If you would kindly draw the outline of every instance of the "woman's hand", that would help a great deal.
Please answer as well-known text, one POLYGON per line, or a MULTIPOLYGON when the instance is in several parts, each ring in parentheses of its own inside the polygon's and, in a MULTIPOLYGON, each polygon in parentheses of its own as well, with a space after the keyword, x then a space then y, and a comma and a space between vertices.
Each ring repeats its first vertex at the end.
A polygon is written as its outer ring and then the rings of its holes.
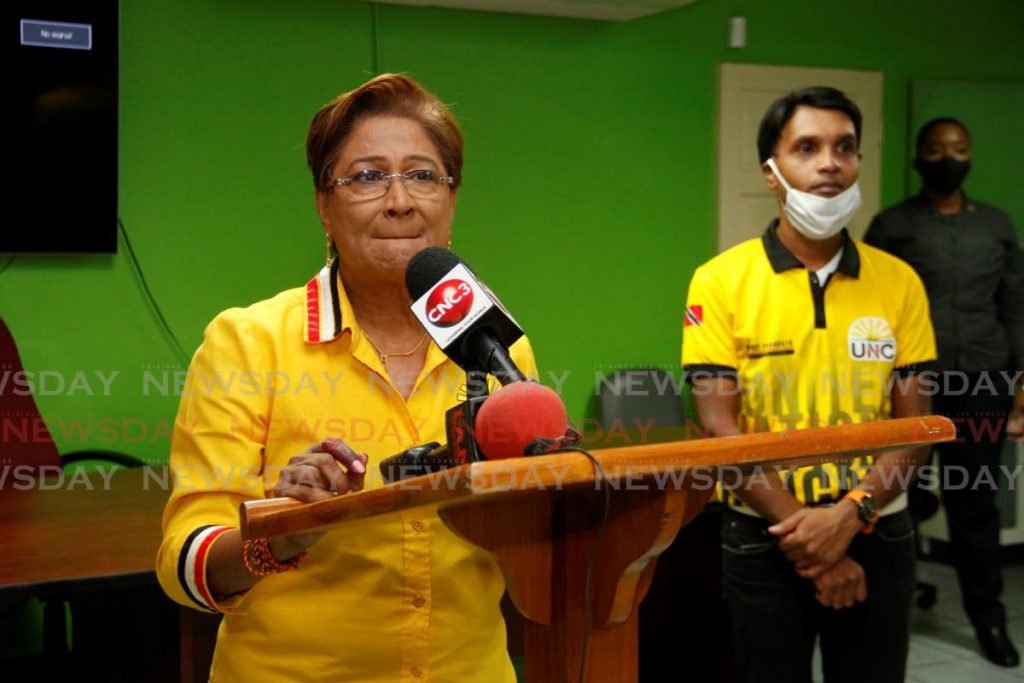
POLYGON ((357 454, 340 439, 326 439, 290 459, 288 465, 281 469, 274 493, 280 497, 292 497, 304 502, 310 503, 353 491, 362 490, 368 458, 365 454, 357 454))
MULTIPOLYGON (((281 469, 274 493, 277 497, 291 497, 307 503, 315 502, 353 491, 362 491, 368 458, 367 454, 357 454, 340 439, 326 439, 290 459, 288 465, 281 469)), ((295 556, 319 540, 326 532, 319 531, 272 537, 268 542, 271 552, 278 561, 285 561, 295 556)))

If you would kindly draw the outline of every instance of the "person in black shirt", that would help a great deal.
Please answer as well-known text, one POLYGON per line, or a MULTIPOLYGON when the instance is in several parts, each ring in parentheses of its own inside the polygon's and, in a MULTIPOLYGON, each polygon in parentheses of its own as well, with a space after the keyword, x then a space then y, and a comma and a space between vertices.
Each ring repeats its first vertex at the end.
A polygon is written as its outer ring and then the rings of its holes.
POLYGON ((959 441, 937 446, 943 469, 957 468, 961 476, 950 476, 951 483, 959 485, 966 471, 967 486, 946 486, 943 493, 953 556, 966 610, 986 658, 1002 666, 1019 666, 1019 656, 1007 634, 1005 609, 1000 600, 1002 579, 998 558, 1000 518, 995 501, 1003 441, 1007 434, 1016 440, 1024 436, 1024 391, 1020 370, 1024 365, 1024 257, 1013 225, 1004 211, 967 197, 960 187, 971 165, 970 135, 963 123, 946 117, 926 123, 918 133, 915 166, 923 181, 922 193, 878 214, 869 228, 864 240, 905 260, 917 271, 926 286, 939 352, 938 394, 932 399, 935 411, 957 421, 959 441))

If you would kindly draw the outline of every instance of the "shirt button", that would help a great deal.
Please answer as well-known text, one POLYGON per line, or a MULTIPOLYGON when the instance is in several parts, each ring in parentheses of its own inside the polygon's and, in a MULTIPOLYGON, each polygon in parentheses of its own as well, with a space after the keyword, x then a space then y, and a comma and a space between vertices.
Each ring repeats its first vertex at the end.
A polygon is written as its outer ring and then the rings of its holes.
POLYGON ((416 666, 411 666, 410 672, 412 676, 418 678, 422 676, 422 671, 420 667, 416 666))
POLYGON ((411 524, 412 529, 416 532, 422 532, 425 527, 424 523, 420 520, 414 520, 411 524))
POLYGON ((415 608, 422 608, 426 604, 426 600, 423 596, 418 596, 413 600, 413 604, 415 608))

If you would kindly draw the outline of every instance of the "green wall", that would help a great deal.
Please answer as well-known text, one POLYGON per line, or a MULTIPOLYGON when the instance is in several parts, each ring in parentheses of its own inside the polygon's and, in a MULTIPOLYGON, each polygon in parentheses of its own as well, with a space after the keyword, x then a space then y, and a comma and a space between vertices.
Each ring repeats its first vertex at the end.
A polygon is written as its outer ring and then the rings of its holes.
MULTIPOLYGON (((1016 164, 1024 155, 1024 133, 1020 128, 1021 114, 1024 110, 1024 83, 988 83, 975 81, 915 79, 911 85, 910 114, 911 130, 918 130, 929 121, 939 117, 952 117, 962 122, 970 132, 971 140, 972 168, 964 185, 964 191, 970 198, 977 194, 1007 213, 1020 234, 1024 235, 1024 197, 1020 175, 1014 171, 1016 164)), ((915 192, 922 186, 917 171, 909 170, 908 186, 915 192)))
MULTIPOLYGON (((831 3, 698 0, 690 7, 623 24, 363 4, 341 0, 122 0, 120 213, 150 288, 187 354, 198 345, 205 323, 222 308, 246 304, 304 282, 322 263, 322 245, 302 150, 307 124, 318 106, 379 70, 407 71, 452 104, 462 121, 467 142, 466 186, 460 191, 453 248, 477 269, 531 334, 543 372, 572 373, 562 390, 571 414, 579 418, 593 410, 594 373, 617 365, 678 363, 681 308, 691 270, 714 253, 717 66, 726 61, 883 70, 885 78, 883 204, 902 199, 906 167, 908 83, 915 78, 1014 81, 1024 63, 1024 6, 1017 0, 982 0, 968 9, 954 0, 831 3), (726 20, 734 14, 748 17, 748 48, 726 48, 726 20)), ((18 256, 0 275, 0 313, 15 334, 27 369, 61 371, 68 380, 86 371, 97 394, 103 386, 92 373, 119 371, 109 396, 62 392, 37 396, 42 413, 51 420, 95 425, 90 436, 55 433, 62 452, 88 447, 118 448, 158 462, 166 457, 177 396, 143 392, 143 376, 185 368, 144 297, 123 244, 117 256, 18 256)), ((68 159, 64 173, 88 173, 88 160, 68 159)), ((74 207, 61 207, 59 191, 53 205, 74 221, 74 207)))

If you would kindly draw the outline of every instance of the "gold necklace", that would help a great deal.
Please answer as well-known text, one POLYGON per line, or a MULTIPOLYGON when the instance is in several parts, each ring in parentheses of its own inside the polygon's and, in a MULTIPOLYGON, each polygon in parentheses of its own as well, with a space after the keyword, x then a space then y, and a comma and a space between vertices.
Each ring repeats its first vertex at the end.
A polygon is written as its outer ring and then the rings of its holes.
POLYGON ((426 331, 415 346, 406 352, 384 353, 376 343, 372 339, 365 329, 361 331, 379 357, 382 364, 386 372, 390 373, 387 363, 388 358, 393 357, 401 357, 408 356, 416 352, 423 344, 426 340, 428 336, 426 331))

